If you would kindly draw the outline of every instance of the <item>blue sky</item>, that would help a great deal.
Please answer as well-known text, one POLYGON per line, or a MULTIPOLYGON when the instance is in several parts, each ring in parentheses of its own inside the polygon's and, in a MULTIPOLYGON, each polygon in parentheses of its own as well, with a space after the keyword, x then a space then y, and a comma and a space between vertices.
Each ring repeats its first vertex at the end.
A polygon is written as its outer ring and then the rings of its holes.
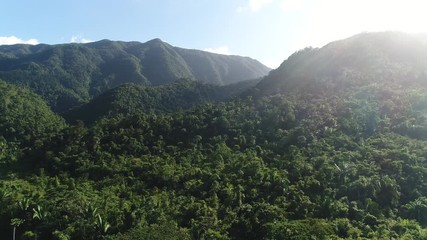
POLYGON ((242 55, 254 58, 271 67, 275 68, 292 53, 307 46, 321 47, 331 41, 348 37, 361 32, 394 30, 408 32, 427 32, 427 16, 424 12, 427 7, 427 1, 419 0, 67 0, 12 0, 3 2, 0 17, 0 44, 25 43, 35 44, 40 43, 56 44, 60 43, 96 41, 104 39, 145 42, 154 38, 159 38, 175 46, 205 50, 227 54, 242 55))

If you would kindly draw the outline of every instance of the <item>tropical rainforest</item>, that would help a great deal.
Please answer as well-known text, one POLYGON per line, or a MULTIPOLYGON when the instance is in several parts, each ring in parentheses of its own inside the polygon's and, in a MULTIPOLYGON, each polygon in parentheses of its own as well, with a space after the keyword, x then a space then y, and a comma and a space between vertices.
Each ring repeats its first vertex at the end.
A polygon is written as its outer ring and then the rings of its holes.
MULTIPOLYGON (((212 61, 194 61, 192 76, 178 75, 166 77, 162 74, 185 72, 189 69, 155 54, 152 64, 142 64, 145 58, 122 53, 142 44, 104 41, 94 43, 53 46, 45 45, 30 46, 22 45, 0 47, 0 163, 0 234, 3 239, 115 239, 119 240, 142 239, 427 239, 427 60, 427 36, 390 32, 360 34, 331 43, 321 48, 308 48, 295 52, 276 69, 262 75, 242 76, 238 82, 234 75, 222 75, 223 82, 208 81, 201 76, 211 76, 212 61)), ((237 74, 243 62, 249 59, 232 56, 238 63, 220 55, 214 55, 216 63, 237 74)), ((200 56, 208 54, 194 50, 190 52, 162 43, 164 52, 185 60, 184 52, 200 56)))
POLYGON ((265 76, 270 69, 254 59, 246 57, 222 55, 196 50, 174 47, 159 39, 154 39, 145 43, 112 41, 106 40, 85 44, 35 45, 24 45, 0 46, 0 79, 10 83, 28 87, 44 98, 55 112, 63 112, 87 102, 94 97, 122 84, 133 83, 148 86, 162 85, 181 79, 190 79, 205 83, 217 85, 226 85, 259 78, 265 76))

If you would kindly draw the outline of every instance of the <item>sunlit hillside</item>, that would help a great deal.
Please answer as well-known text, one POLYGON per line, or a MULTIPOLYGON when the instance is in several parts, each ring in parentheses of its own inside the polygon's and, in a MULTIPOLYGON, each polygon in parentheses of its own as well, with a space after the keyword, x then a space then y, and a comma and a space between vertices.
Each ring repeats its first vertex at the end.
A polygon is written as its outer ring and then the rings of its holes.
MULTIPOLYGON (((225 86, 205 85, 199 81, 185 79, 149 87, 142 81, 113 87, 86 103, 62 113, 65 120, 49 109, 47 95, 36 95, 43 89, 54 89, 61 83, 64 87, 73 82, 55 77, 60 65, 49 65, 50 58, 43 58, 43 68, 37 68, 35 60, 14 74, 8 74, 8 83, 0 80, 0 236, 19 239, 318 239, 427 239, 427 83, 426 72, 427 40, 426 36, 389 32, 360 34, 331 43, 321 48, 307 48, 296 52, 264 78, 225 86), (21 87, 30 71, 37 76, 49 76, 42 88, 21 87), (12 76, 20 76, 15 83, 12 76)), ((54 47, 42 45, 28 50, 26 46, 19 46, 0 62, 0 69, 16 68, 23 59, 42 58, 47 50, 64 60, 73 59, 74 53, 93 52, 85 44, 54 47), (57 48, 81 49, 70 54, 57 48)), ((122 69, 113 76, 132 77, 135 58, 131 57, 126 60, 113 54, 111 64, 122 69)), ((93 65, 78 61, 81 66, 74 69, 82 74, 93 65)), ((107 47, 103 54, 108 55, 113 47, 107 47)), ((258 67, 244 66, 257 72, 258 67)), ((76 84, 87 80, 75 78, 76 84)), ((128 44, 114 42, 108 44, 128 44)))

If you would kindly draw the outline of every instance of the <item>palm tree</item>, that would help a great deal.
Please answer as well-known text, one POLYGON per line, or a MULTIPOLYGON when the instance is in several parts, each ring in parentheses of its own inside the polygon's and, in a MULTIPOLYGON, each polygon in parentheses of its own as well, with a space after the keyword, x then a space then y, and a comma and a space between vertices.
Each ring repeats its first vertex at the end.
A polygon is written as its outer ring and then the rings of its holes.
POLYGON ((427 198, 425 197, 420 197, 415 200, 409 203, 404 206, 408 211, 419 223, 424 224, 426 223, 427 205, 427 198))
POLYGON ((23 219, 18 218, 14 218, 12 219, 11 220, 11 226, 13 226, 13 240, 17 239, 16 238, 16 228, 18 227, 26 221, 23 219))

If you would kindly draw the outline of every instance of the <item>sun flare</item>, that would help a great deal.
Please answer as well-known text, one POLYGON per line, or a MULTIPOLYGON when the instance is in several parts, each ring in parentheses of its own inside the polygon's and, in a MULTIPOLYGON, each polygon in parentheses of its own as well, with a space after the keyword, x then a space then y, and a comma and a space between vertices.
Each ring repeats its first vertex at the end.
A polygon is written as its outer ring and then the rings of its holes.
POLYGON ((347 37, 362 32, 389 31, 400 31, 410 33, 423 33, 427 32, 427 14, 424 13, 427 8, 427 1, 415 0, 402 1, 392 0, 393 1, 381 0, 374 1, 366 0, 354 1, 328 0, 320 3, 315 3, 311 1, 305 1, 307 18, 305 24, 305 33, 301 38, 302 45, 311 45, 319 47, 333 40, 347 37))

